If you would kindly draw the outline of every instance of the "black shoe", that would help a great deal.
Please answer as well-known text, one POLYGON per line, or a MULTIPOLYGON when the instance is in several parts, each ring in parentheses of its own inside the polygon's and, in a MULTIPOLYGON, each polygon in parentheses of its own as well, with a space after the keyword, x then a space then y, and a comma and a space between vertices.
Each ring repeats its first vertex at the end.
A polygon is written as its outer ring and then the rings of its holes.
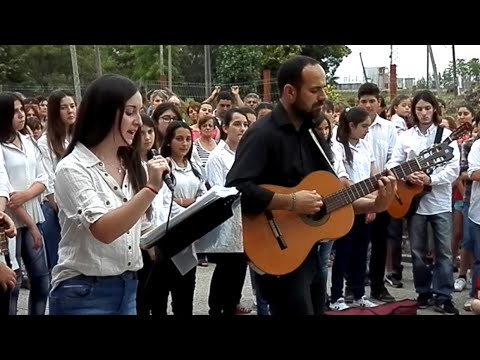
POLYGON ((370 295, 370 297, 376 300, 383 302, 391 302, 395 301, 395 298, 390 294, 386 288, 386 287, 382 286, 384 287, 382 288, 378 291, 371 290, 370 295))
POLYGON ((447 300, 440 303, 435 303, 434 310, 437 312, 446 314, 451 315, 459 315, 459 311, 455 306, 451 300, 447 300))
POLYGON ((434 305, 434 301, 433 297, 431 293, 422 293, 421 295, 420 293, 417 299, 418 308, 420 309, 424 309, 430 306, 434 305))
POLYGON ((402 288, 403 286, 403 285, 402 281, 397 279, 393 274, 387 274, 385 278, 385 282, 392 287, 397 288, 402 288))

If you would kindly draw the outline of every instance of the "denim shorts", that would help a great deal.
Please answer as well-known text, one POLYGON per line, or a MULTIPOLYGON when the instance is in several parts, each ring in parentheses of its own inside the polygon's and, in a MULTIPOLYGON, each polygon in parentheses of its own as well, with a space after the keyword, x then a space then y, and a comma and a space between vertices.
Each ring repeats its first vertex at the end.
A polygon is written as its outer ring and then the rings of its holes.
POLYGON ((453 210, 456 211, 463 212, 464 205, 464 201, 462 200, 455 200, 453 203, 453 210))

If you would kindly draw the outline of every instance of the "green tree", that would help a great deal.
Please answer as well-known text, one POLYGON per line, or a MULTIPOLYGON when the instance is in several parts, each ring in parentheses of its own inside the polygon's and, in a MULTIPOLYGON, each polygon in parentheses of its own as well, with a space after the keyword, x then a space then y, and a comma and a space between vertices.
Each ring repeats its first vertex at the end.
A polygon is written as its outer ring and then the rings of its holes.
POLYGON ((261 80, 261 69, 260 65, 262 60, 262 46, 256 45, 221 45, 216 49, 215 58, 216 69, 215 73, 212 72, 214 83, 219 84, 246 83, 261 80))
POLYGON ((23 81, 23 75, 22 73, 19 59, 15 56, 13 47, 11 46, 0 45, 0 84, 14 83, 18 83, 23 81))
POLYGON ((261 71, 270 69, 272 76, 276 76, 278 70, 283 62, 296 55, 300 54, 302 47, 299 45, 264 45, 262 47, 263 55, 261 63, 261 71))
MULTIPOLYGON (((113 46, 108 52, 112 60, 112 68, 116 68, 118 73, 130 78, 135 81, 159 81, 160 77, 160 45, 121 45, 117 46, 113 46)), ((183 46, 172 46, 172 78, 174 82, 183 81, 183 75, 179 72, 177 64, 183 50, 183 46)), ((164 45, 164 74, 168 76, 168 66, 167 47, 164 45)))
MULTIPOLYGON (((427 86, 425 77, 420 78, 422 79, 417 80, 416 84, 416 88, 419 90, 423 89, 427 89, 427 86)), ((429 77, 429 84, 428 88, 430 89, 434 89, 436 86, 435 80, 432 74, 429 77)))
POLYGON ((216 58, 216 64, 217 70, 215 74, 217 82, 230 83, 250 82, 260 80, 263 70, 270 70, 273 78, 275 77, 280 65, 288 59, 295 55, 301 54, 313 57, 319 61, 325 69, 331 84, 335 79, 333 75, 344 57, 348 56, 352 51, 346 46, 342 45, 338 46, 324 45, 305 46, 295 45, 223 45, 218 48, 216 58))
POLYGON ((178 65, 178 69, 179 73, 183 76, 185 82, 190 83, 203 83, 205 80, 205 64, 204 49, 204 45, 187 45, 182 48, 180 55, 179 53, 178 65))
POLYGON ((319 61, 326 72, 328 84, 335 85, 337 79, 334 75, 337 69, 345 57, 351 54, 351 50, 345 45, 307 45, 302 47, 301 54, 315 58, 319 61))
POLYGON ((478 58, 473 58, 467 62, 468 72, 469 75, 473 81, 480 81, 480 62, 478 58))

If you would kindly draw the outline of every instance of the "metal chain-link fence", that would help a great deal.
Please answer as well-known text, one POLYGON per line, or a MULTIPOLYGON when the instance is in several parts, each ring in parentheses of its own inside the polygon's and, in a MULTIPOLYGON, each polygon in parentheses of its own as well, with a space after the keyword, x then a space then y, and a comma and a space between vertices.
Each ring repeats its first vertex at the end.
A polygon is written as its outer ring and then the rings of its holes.
MULTIPOLYGON (((20 92, 27 97, 33 97, 42 95, 47 97, 53 90, 60 89, 68 90, 75 93, 73 84, 50 84, 45 86, 37 85, 12 84, 4 85, 0 85, 0 91, 20 92)), ((210 96, 211 90, 207 94, 205 83, 193 83, 173 82, 171 90, 186 102, 193 101, 201 102, 210 96)), ((224 84, 213 83, 208 90, 212 89, 216 86, 220 86, 222 90, 231 92, 231 86, 239 86, 240 94, 242 98, 249 93, 257 93, 262 99, 264 94, 264 84, 261 80, 250 83, 224 84)), ((156 82, 146 82, 138 81, 137 84, 142 94, 146 95, 149 91, 162 88, 160 81, 156 82)), ((276 81, 271 80, 267 85, 270 89, 271 102, 277 101, 279 97, 278 87, 276 81)), ((83 84, 81 87, 82 96, 89 84, 83 84)), ((168 81, 166 85, 168 86, 168 81)))

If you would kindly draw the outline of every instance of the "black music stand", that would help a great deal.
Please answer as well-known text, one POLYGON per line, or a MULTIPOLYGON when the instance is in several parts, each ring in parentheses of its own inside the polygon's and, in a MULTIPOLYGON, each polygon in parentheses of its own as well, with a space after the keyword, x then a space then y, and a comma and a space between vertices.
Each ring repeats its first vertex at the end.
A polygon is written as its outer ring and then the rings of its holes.
POLYGON ((150 293, 151 289, 150 284, 156 282, 160 272, 162 271, 162 265, 166 260, 171 258, 185 249, 233 216, 233 210, 235 202, 240 200, 240 193, 223 197, 216 200, 205 206, 183 220, 177 223, 166 231, 159 239, 154 241, 152 245, 155 249, 156 256, 144 285, 144 291, 150 293))
POLYGON ((171 258, 220 225, 233 216, 233 205, 240 197, 240 193, 220 198, 209 204, 187 218, 172 227, 160 238, 155 243, 156 251, 161 253, 163 257, 171 258))

